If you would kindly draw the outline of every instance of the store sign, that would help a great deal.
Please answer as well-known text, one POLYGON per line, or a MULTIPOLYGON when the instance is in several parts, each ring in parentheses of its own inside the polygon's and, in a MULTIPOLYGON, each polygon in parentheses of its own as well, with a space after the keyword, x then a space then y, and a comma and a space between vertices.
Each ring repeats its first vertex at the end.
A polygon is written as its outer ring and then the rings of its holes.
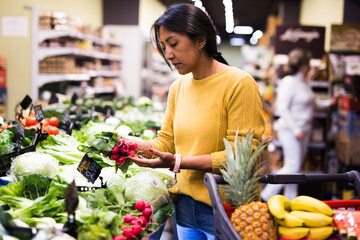
POLYGON ((340 25, 332 25, 331 27, 331 31, 330 50, 333 51, 355 52, 359 53, 360 51, 360 24, 344 24, 340 25))
POLYGON ((293 49, 297 47, 305 48, 311 51, 313 55, 313 58, 322 58, 324 51, 325 31, 325 27, 301 26, 288 26, 285 25, 276 27, 275 50, 276 54, 287 54, 293 49))

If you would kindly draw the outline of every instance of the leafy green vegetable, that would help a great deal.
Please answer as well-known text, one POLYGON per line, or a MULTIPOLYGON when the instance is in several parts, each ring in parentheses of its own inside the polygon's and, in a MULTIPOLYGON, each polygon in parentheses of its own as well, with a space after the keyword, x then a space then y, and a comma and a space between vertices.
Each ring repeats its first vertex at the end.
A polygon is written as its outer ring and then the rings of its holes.
POLYGON ((89 224, 81 226, 78 230, 78 239, 81 240, 112 240, 112 237, 109 229, 106 229, 102 224, 98 223, 96 224, 89 224))
POLYGON ((15 145, 12 141, 14 137, 14 133, 8 130, 3 130, 0 134, 0 155, 8 153, 12 151, 15 146, 15 145))
POLYGON ((84 153, 78 150, 78 146, 82 143, 79 142, 73 137, 67 134, 61 134, 57 135, 50 135, 44 140, 38 143, 36 147, 36 152, 49 154, 58 160, 62 164, 69 164, 80 163, 80 162, 84 155, 84 153))
POLYGON ((162 179, 155 173, 147 171, 148 172, 142 172, 126 180, 126 187, 124 195, 126 200, 135 202, 139 200, 143 200, 143 201, 151 203, 152 208, 155 213, 159 209, 164 205, 168 204, 170 201, 170 196, 166 185, 162 179))
POLYGON ((43 153, 33 152, 29 152, 18 156, 12 161, 11 171, 16 181, 21 181, 23 176, 30 174, 40 174, 52 178, 56 176, 59 171, 58 160, 50 155, 43 153))
POLYGON ((24 188, 22 194, 22 196, 32 200, 34 200, 47 194, 51 183, 52 179, 46 176, 44 176, 40 174, 28 174, 30 175, 26 175, 22 178, 22 182, 24 186, 24 188))
MULTIPOLYGON (((32 204, 26 207, 24 207, 13 212, 11 214, 14 218, 18 218, 22 219, 24 218, 39 217, 52 217, 58 213, 61 212, 65 211, 65 199, 57 200, 56 194, 56 190, 51 188, 50 188, 48 193, 45 196, 37 198, 38 199, 34 200, 32 204)), ((30 201, 32 200, 27 200, 30 201)))
POLYGON ((74 136, 76 140, 82 143, 85 143, 90 137, 94 137, 95 135, 100 133, 104 131, 105 132, 114 132, 115 128, 113 125, 98 121, 91 120, 86 124, 79 130, 73 130, 72 135, 73 136, 74 136))
POLYGON ((173 216, 174 212, 175 212, 175 208, 173 202, 171 202, 166 205, 162 207, 157 211, 154 213, 152 217, 156 220, 157 223, 162 223, 166 222, 167 219, 173 216))
POLYGON ((0 210, 0 225, 9 226, 13 226, 16 224, 13 221, 13 220, 12 216, 8 213, 3 211, 1 207, 0 210))

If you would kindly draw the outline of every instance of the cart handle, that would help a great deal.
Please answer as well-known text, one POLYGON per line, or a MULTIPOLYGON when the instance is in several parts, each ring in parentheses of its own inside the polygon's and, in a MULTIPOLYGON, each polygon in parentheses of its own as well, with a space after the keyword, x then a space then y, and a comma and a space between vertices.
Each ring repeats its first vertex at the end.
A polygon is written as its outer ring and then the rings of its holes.
MULTIPOLYGON (((302 173, 286 174, 266 174, 260 176, 259 182, 263 183, 278 184, 289 184, 293 183, 298 184, 304 183, 319 182, 348 182, 354 186, 359 196, 360 194, 360 172, 353 170, 348 172, 336 174, 306 174, 302 173)), ((226 182, 221 175, 214 174, 214 179, 217 184, 226 184, 226 182)))

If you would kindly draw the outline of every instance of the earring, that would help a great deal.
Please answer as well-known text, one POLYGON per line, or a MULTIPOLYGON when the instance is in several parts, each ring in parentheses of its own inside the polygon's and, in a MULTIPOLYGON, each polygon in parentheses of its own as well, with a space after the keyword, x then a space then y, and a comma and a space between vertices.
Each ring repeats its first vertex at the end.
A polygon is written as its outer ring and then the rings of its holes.
POLYGON ((201 52, 202 51, 202 47, 200 45, 199 47, 199 51, 201 52))

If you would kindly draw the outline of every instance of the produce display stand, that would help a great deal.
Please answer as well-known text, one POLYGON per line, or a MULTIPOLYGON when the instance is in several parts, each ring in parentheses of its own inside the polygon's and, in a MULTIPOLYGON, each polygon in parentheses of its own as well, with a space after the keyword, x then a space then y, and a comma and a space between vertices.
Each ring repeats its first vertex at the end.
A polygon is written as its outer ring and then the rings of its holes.
POLYGON ((36 145, 39 142, 45 139, 47 135, 48 134, 42 133, 35 133, 34 138, 29 146, 18 149, 12 149, 14 150, 10 152, 2 155, 0 155, 0 176, 6 176, 7 171, 10 170, 11 166, 11 162, 13 158, 17 156, 28 152, 32 152, 35 151, 36 145))
MULTIPOLYGON (((214 233, 217 240, 242 240, 233 227, 228 216, 227 215, 223 206, 219 193, 218 184, 227 184, 223 177, 219 175, 210 173, 205 173, 204 182, 209 192, 214 215, 214 233)), ((278 184, 289 184, 293 183, 297 184, 315 182, 346 182, 353 185, 359 196, 360 194, 360 173, 354 170, 348 172, 337 174, 267 174, 260 177, 259 182, 263 183, 278 184)), ((346 201, 340 200, 338 201, 325 201, 331 208, 345 208, 349 207, 360 208, 360 200, 352 200, 346 201)))

